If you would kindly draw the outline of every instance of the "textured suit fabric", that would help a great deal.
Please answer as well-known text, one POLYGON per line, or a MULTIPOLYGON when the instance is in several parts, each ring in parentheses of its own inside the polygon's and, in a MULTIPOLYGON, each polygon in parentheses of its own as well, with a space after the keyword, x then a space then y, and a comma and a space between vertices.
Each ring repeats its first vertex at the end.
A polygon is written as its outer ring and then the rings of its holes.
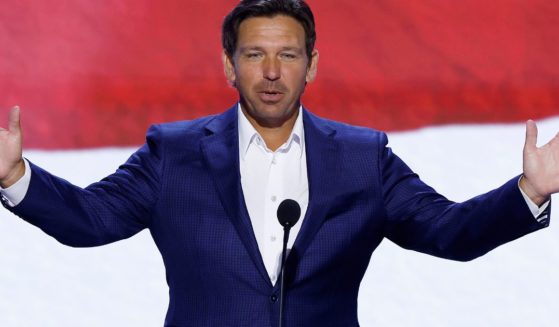
MULTIPOLYGON (((165 326, 277 326, 279 310, 279 287, 272 285, 262 261, 244 202, 239 173, 236 106, 220 115, 154 126, 148 131, 146 144, 113 174, 83 190, 33 165, 31 183, 24 201, 10 210, 65 244, 78 247, 98 246, 129 237, 148 227, 163 257, 170 291, 170 300, 165 326)), ((319 118, 303 110, 310 196, 306 216, 287 263, 285 313, 285 326, 357 326, 357 298, 359 287, 372 253, 385 236, 403 247, 454 260, 471 260, 504 243, 546 226, 549 222, 538 223, 531 214, 517 187, 516 177, 499 188, 463 203, 452 203, 426 185, 388 148, 385 134, 369 129, 355 127, 319 118)))

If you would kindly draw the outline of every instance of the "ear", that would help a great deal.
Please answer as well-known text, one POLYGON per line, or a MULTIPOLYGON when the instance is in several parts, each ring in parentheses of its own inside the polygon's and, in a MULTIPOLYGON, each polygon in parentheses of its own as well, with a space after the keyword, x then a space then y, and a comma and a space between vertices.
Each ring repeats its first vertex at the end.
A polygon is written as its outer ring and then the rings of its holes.
POLYGON ((316 78, 318 61, 319 59, 319 55, 318 50, 314 49, 311 55, 309 65, 307 69, 306 80, 307 83, 312 82, 316 78))
POLYGON ((226 52, 227 51, 223 50, 222 55, 222 60, 224 68, 225 75, 228 81, 231 86, 235 87, 236 75, 233 60, 226 52))

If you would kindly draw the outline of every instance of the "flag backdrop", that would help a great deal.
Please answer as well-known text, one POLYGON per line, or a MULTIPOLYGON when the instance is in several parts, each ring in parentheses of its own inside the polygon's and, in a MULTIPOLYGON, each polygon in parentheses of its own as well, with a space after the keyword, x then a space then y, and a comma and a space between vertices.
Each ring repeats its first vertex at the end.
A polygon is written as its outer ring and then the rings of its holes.
MULTIPOLYGON (((309 0, 317 17, 320 58, 318 81, 309 86, 304 101, 313 111, 330 118, 389 131, 390 144, 424 180, 451 199, 461 201, 499 185, 520 172, 525 118, 553 118, 540 120, 540 143, 548 141, 559 129, 559 69, 559 2, 551 0, 429 0, 417 1, 383 0, 359 1, 309 0)), ((83 187, 111 173, 143 142, 145 130, 150 123, 192 118, 222 111, 236 100, 236 91, 227 87, 221 66, 219 33, 221 20, 237 0, 0 0, 0 126, 5 126, 3 112, 16 103, 22 107, 27 158, 57 175, 83 187), (45 152, 40 149, 68 149, 130 145, 130 147, 45 152)), ((553 221, 551 227, 508 244, 470 263, 456 263, 400 249, 390 242, 383 242, 375 252, 359 293, 359 318, 362 326, 388 327, 557 326, 559 283, 559 236, 553 221)), ((147 231, 125 241, 90 249, 72 249, 61 244, 4 210, 0 211, 0 327, 34 326, 51 327, 162 326, 169 299, 162 259, 147 231)))
MULTIPOLYGON (((444 124, 458 122, 511 122, 557 114, 559 102, 559 22, 559 2, 548 0, 507 0, 343 1, 309 0, 316 16, 320 58, 318 79, 308 89, 303 101, 315 112, 326 117, 385 130, 406 130, 430 124, 444 124)), ((22 106, 26 148, 70 148, 141 144, 148 124, 165 121, 193 118, 222 111, 236 101, 236 91, 226 85, 220 58, 220 23, 236 0, 112 0, 25 0, 3 0, 0 9, 0 106, 4 110, 15 104, 22 106)))

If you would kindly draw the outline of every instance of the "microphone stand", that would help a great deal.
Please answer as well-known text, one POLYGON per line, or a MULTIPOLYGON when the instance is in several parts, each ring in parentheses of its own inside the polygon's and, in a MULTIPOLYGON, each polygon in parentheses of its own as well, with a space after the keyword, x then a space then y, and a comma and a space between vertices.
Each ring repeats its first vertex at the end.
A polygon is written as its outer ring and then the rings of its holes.
POLYGON ((280 300, 279 323, 279 327, 282 327, 283 315, 284 288, 284 283, 285 277, 284 279, 285 271, 285 266, 287 247, 288 240, 291 227, 288 223, 284 227, 284 231, 283 244, 281 264, 280 287, 280 300))
POLYGON ((298 221, 301 214, 301 209, 298 203, 294 200, 290 199, 285 199, 287 200, 282 201, 278 207, 277 214, 279 223, 284 227, 284 232, 282 256, 281 260, 280 295, 279 327, 282 327, 283 319, 283 312, 284 294, 285 288, 284 284, 285 280, 285 268, 287 252, 287 245, 290 231, 291 227, 295 225, 298 221))

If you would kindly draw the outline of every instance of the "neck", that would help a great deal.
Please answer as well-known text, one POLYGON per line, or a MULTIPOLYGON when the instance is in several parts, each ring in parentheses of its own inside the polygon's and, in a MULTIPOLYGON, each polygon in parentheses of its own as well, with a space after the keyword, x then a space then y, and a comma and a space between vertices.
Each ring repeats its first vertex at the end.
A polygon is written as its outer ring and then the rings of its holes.
POLYGON ((272 124, 268 124, 260 123, 255 119, 242 110, 245 116, 258 133, 260 134, 267 146, 270 150, 275 151, 282 145, 287 142, 292 132, 299 113, 299 109, 297 109, 288 119, 280 123, 272 124))
POLYGON ((288 140, 293 128, 293 124, 288 128, 283 129, 277 128, 255 128, 262 137, 267 146, 270 150, 275 151, 288 140))

